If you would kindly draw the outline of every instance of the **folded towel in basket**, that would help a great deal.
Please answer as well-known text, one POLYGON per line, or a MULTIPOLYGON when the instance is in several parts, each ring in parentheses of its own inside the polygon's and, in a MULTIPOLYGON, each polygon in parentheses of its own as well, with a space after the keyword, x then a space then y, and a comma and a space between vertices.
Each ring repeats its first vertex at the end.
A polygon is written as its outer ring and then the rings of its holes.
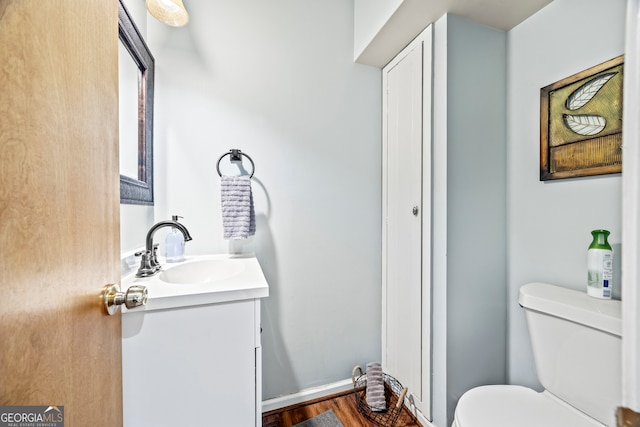
POLYGON ((381 363, 377 362, 372 362, 367 364, 366 369, 366 401, 371 410, 376 412, 383 411, 387 409, 386 405, 383 373, 381 363))
POLYGON ((244 239, 255 234, 255 214, 252 194, 250 176, 242 175, 244 176, 222 176, 221 181, 221 193, 222 215, 224 234, 224 239, 244 239))

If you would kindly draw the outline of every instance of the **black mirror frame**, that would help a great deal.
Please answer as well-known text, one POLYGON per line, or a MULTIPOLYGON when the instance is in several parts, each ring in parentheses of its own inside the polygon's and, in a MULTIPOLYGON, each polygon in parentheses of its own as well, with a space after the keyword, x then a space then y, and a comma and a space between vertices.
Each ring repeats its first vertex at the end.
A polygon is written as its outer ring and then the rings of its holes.
POLYGON ((149 49, 124 4, 123 0, 119 0, 118 20, 119 24, 119 40, 131 55, 140 72, 139 89, 138 120, 138 179, 120 175, 120 204, 154 205, 153 168, 153 128, 154 80, 155 66, 154 59, 149 49))

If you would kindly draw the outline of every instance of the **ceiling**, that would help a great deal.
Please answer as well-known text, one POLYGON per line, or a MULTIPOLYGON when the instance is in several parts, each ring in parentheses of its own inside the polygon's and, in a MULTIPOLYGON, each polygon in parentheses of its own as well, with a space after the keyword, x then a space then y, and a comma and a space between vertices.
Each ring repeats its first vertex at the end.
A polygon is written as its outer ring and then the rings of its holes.
POLYGON ((551 0, 437 0, 435 1, 417 1, 416 3, 421 4, 423 8, 432 7, 438 3, 440 10, 452 13, 501 30, 508 31, 553 1, 551 0))
POLYGON ((381 67, 385 65, 405 46, 426 27, 440 18, 446 13, 451 13, 501 30, 508 31, 525 20, 553 1, 551 0, 404 0, 385 24, 362 52, 356 52, 356 62, 381 67))

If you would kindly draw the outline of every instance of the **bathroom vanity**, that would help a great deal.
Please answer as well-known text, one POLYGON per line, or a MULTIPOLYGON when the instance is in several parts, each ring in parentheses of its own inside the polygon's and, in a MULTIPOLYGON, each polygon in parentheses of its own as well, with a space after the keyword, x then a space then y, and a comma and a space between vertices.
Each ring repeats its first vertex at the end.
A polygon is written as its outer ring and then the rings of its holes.
POLYGON ((125 427, 211 425, 261 426, 261 382, 260 299, 268 295, 268 286, 257 260, 252 256, 215 255, 189 258, 185 263, 163 265, 164 271, 154 277, 141 279, 131 278, 127 285, 143 285, 148 287, 148 298, 146 306, 124 312, 122 317, 123 355, 123 411, 125 427))

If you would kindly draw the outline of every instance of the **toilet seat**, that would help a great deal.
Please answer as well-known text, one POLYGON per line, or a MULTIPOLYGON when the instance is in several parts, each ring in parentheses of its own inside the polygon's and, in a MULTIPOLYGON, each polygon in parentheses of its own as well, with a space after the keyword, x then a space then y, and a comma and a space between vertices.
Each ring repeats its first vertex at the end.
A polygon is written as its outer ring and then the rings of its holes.
POLYGON ((547 392, 539 393, 533 390, 522 386, 506 385, 479 386, 463 394, 458 403, 455 411, 453 427, 555 427, 603 427, 603 424, 561 401, 556 397, 547 392))

